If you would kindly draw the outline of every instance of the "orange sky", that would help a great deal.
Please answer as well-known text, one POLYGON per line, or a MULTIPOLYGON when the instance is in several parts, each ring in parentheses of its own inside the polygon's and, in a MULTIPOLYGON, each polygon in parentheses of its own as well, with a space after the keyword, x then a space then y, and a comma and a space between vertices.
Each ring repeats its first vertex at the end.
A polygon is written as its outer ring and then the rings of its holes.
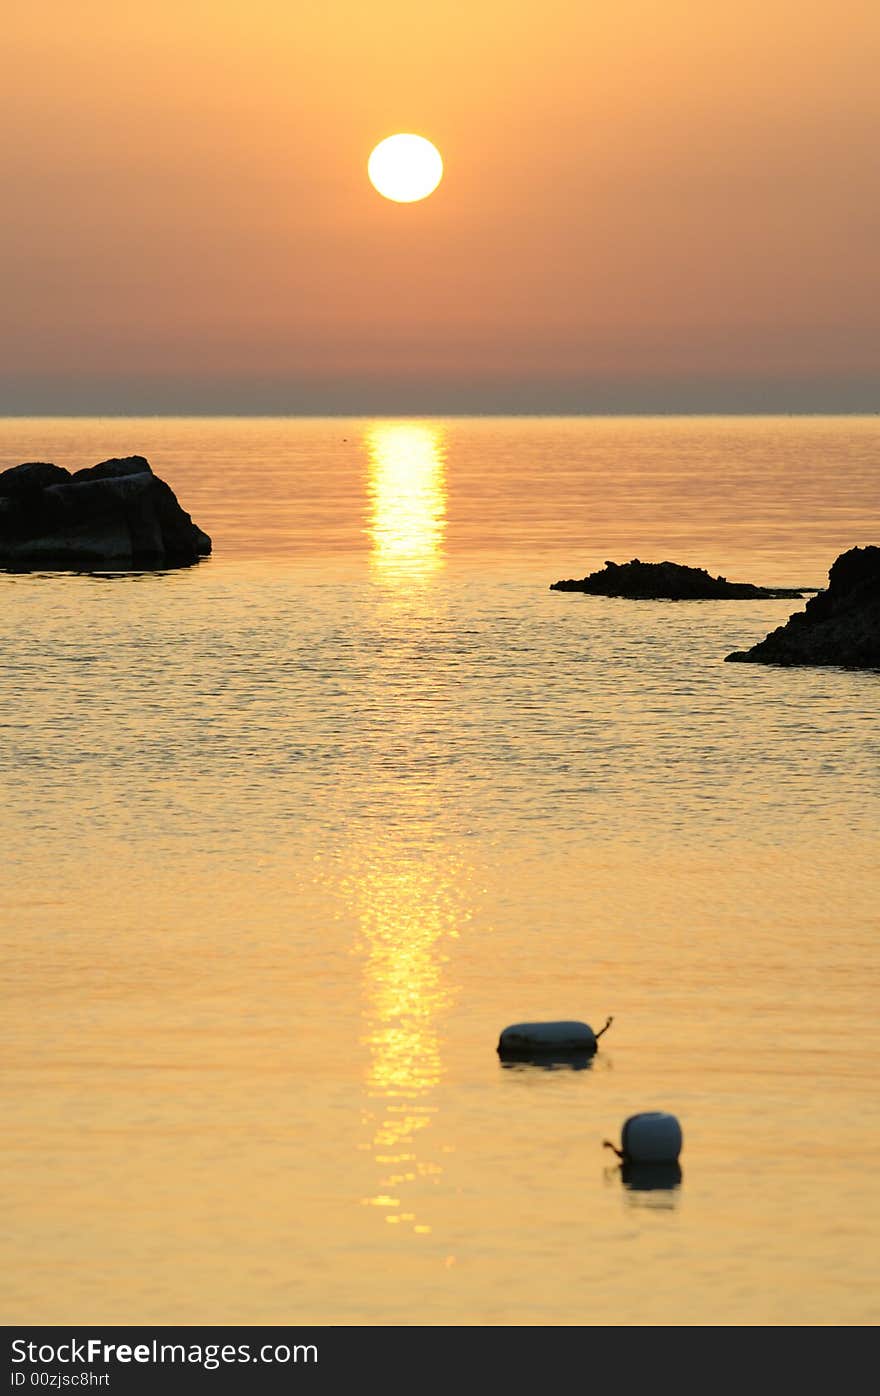
POLYGON ((0 412, 46 411, 846 410, 880 408, 880 5, 871 0, 419 0, 6 0, 0 71, 2 99, 0 257, 4 273, 0 412), (365 160, 376 141, 396 130, 421 131, 442 150, 447 174, 436 195, 405 207, 382 200, 366 181, 365 160))

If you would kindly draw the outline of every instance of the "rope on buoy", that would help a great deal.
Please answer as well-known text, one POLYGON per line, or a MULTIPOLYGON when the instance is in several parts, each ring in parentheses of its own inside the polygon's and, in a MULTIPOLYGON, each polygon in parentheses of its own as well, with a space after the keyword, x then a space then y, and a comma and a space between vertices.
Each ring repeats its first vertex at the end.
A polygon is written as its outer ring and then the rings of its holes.
POLYGON ((606 1032, 613 1022, 613 1016, 609 1016, 605 1024, 601 1030, 594 1035, 597 1039, 603 1035, 606 1032))
POLYGON ((619 1159, 623 1160, 625 1156, 622 1151, 617 1148, 610 1140, 603 1140, 603 1147, 610 1148, 616 1155, 619 1159))

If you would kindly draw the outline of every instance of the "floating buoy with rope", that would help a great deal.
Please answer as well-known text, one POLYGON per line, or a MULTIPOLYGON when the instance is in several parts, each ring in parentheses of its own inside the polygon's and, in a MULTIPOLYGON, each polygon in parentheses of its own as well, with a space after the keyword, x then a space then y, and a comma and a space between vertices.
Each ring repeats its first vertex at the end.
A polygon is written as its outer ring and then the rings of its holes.
POLYGON ((500 1057, 507 1060, 528 1059, 544 1056, 588 1056, 596 1053, 599 1038, 606 1032, 613 1022, 613 1017, 609 1016, 603 1028, 596 1032, 586 1023, 574 1021, 558 1021, 515 1024, 504 1029, 500 1036, 497 1050, 500 1057))
POLYGON ((611 1148, 624 1163, 647 1164, 669 1164, 677 1162, 682 1147, 683 1137, 680 1123, 674 1115, 661 1111, 647 1111, 628 1117, 623 1126, 620 1149, 609 1140, 603 1141, 603 1147, 611 1148))

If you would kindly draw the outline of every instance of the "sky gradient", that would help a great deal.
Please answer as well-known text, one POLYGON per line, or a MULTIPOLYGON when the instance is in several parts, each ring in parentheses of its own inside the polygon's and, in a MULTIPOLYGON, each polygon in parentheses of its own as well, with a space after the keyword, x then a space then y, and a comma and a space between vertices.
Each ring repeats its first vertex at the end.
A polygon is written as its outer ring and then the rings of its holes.
POLYGON ((0 72, 2 100, 0 260, 4 273, 0 413, 254 412, 880 411, 880 9, 874 0, 706 0, 544 0, 428 0, 210 0, 12 2, 6 6, 0 72), (446 173, 438 192, 419 205, 387 203, 368 184, 365 161, 377 141, 397 130, 424 133, 442 152, 446 173))

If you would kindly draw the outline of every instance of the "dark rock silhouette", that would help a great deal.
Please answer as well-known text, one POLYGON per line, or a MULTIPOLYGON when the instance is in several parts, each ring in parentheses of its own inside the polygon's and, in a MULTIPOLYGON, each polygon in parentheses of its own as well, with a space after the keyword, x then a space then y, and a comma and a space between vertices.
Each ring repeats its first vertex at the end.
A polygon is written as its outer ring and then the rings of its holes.
POLYGON ((16 567, 151 566, 188 565, 211 552, 211 541, 180 506, 172 489, 154 474, 146 458, 135 456, 123 459, 112 459, 73 473, 49 463, 26 463, 0 473, 0 565, 16 567))
POLYGON ((624 565, 607 560, 604 568, 580 580, 563 580, 552 584, 550 589, 637 600, 671 600, 800 598, 809 588, 787 589, 761 587, 746 583, 732 583, 723 577, 713 577, 704 569, 685 566, 671 562, 647 563, 634 559, 624 565))
POLYGON ((880 669, 880 546, 855 547, 840 555, 830 569, 828 588, 809 600, 804 610, 791 616, 787 623, 748 650, 726 655, 727 661, 790 665, 836 666, 880 669))

